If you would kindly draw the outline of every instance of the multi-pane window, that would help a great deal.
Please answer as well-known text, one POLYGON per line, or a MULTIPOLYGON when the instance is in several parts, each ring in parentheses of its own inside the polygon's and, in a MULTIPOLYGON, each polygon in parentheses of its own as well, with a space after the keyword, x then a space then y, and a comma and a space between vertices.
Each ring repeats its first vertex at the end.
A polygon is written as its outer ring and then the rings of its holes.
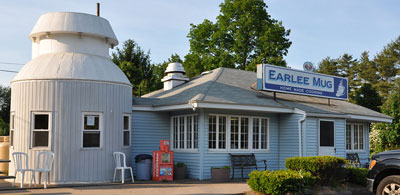
POLYGON ((126 114, 124 114, 123 117, 123 146, 129 146, 130 144, 130 115, 126 114))
POLYGON ((50 113, 48 112, 32 112, 32 118, 31 131, 32 129, 31 136, 31 147, 49 147, 49 143, 51 127, 51 122, 50 113))
POLYGON ((84 113, 83 116, 83 132, 82 130, 83 135, 82 144, 83 148, 97 148, 101 147, 101 141, 102 121, 102 115, 99 113, 84 113))
POLYGON ((253 149, 268 149, 268 119, 264 118, 253 118, 253 149))
POLYGON ((15 121, 15 113, 13 112, 11 112, 10 117, 10 146, 14 146, 14 137, 15 121))
POLYGON ((225 149, 226 147, 226 137, 227 127, 226 122, 227 124, 227 120, 226 116, 216 116, 210 115, 209 120, 209 148, 212 149, 225 149))
POLYGON ((225 150, 233 151, 238 150, 244 150, 248 151, 257 150, 268 150, 268 118, 254 117, 230 116, 218 115, 210 114, 208 123, 209 129, 209 149, 216 150, 220 149, 225 150))
POLYGON ((346 127, 346 149, 348 150, 352 150, 352 147, 351 144, 352 146, 351 142, 352 144, 351 138, 352 140, 352 131, 351 126, 353 125, 347 124, 346 127))
POLYGON ((349 150, 364 150, 364 126, 363 124, 347 124, 346 127, 346 149, 349 150))
POLYGON ((189 149, 197 149, 198 147, 198 120, 197 115, 186 115, 182 116, 176 116, 172 117, 172 138, 173 142, 172 143, 173 149, 182 149, 180 150, 189 149))
POLYGON ((231 126, 230 131, 231 129, 230 137, 231 141, 230 143, 231 145, 231 149, 239 149, 239 117, 231 117, 230 124, 231 126))

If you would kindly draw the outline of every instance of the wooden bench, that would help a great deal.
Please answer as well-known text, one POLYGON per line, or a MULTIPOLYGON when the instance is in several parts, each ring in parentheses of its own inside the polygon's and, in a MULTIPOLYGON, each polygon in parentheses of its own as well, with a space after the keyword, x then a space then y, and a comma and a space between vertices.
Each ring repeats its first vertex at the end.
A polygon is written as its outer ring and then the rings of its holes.
POLYGON ((253 153, 251 154, 230 154, 232 167, 232 173, 233 171, 232 179, 234 178, 235 168, 241 168, 241 177, 243 181, 243 173, 244 169, 254 169, 258 170, 257 162, 263 162, 264 164, 264 168, 266 171, 267 167, 267 160, 261 160, 257 161, 254 154, 253 153))

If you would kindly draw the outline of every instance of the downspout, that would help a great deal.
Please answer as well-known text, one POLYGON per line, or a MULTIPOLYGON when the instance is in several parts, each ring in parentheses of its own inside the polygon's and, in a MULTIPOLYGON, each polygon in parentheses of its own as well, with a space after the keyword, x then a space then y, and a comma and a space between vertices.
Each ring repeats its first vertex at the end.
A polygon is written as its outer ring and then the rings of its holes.
POLYGON ((300 157, 303 156, 302 151, 302 122, 304 122, 306 118, 306 112, 302 110, 295 108, 294 111, 295 113, 302 114, 303 116, 303 117, 299 119, 298 124, 299 146, 299 155, 300 157))

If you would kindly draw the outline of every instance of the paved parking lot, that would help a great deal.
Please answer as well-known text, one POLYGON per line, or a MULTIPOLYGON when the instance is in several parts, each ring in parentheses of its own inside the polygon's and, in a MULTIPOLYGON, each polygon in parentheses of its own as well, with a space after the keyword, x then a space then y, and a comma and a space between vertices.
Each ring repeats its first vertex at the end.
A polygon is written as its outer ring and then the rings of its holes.
POLYGON ((187 194, 204 195, 233 194, 241 194, 251 190, 245 182, 237 181, 226 183, 212 183, 205 181, 195 181, 185 180, 187 181, 173 182, 159 182, 147 181, 149 182, 138 181, 134 184, 120 184, 114 183, 110 184, 83 186, 85 185, 65 186, 51 186, 46 189, 40 188, 25 189, 14 188, 10 189, 11 185, 8 183, 0 183, 0 194, 37 194, 53 195, 76 194, 92 195, 113 194, 118 195, 123 194, 146 195, 180 195, 187 194))

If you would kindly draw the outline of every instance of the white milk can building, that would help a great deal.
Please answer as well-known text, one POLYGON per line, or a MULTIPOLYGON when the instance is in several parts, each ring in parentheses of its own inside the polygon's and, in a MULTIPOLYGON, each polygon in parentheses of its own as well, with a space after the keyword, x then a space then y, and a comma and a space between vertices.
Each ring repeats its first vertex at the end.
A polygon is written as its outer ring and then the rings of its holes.
MULTIPOLYGON (((9 152, 26 152, 29 156, 29 166, 34 169, 38 152, 43 151, 52 151, 55 155, 50 181, 55 183, 96 182, 112 181, 114 166, 111 152, 122 151, 129 155, 130 147, 130 118, 132 97, 131 92, 131 85, 124 73, 110 60, 109 49, 117 45, 118 41, 109 23, 106 19, 97 16, 80 13, 61 12, 44 14, 40 17, 29 36, 32 41, 32 60, 25 65, 11 83, 12 90, 11 101, 11 117, 14 122, 14 126, 11 130, 12 145, 9 152)), ((14 174, 14 167, 10 164, 10 173, 14 174)))

